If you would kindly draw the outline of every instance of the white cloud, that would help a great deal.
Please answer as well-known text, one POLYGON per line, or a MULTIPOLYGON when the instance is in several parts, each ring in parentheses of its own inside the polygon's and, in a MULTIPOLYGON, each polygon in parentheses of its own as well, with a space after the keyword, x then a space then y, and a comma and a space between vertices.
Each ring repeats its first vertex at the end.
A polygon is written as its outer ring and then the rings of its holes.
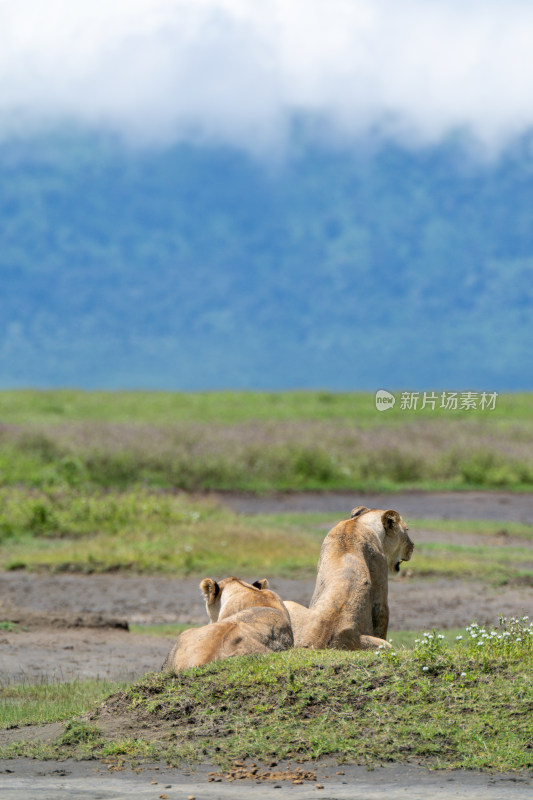
POLYGON ((387 136, 416 144, 436 142, 453 131, 464 130, 490 150, 497 150, 533 126, 533 6, 523 0, 261 0, 10 0, 0 1, 0 129, 4 134, 69 121, 114 130, 135 142, 167 144, 181 139, 219 141, 255 149, 283 145, 293 115, 310 115, 332 136, 348 142, 370 134, 387 136))

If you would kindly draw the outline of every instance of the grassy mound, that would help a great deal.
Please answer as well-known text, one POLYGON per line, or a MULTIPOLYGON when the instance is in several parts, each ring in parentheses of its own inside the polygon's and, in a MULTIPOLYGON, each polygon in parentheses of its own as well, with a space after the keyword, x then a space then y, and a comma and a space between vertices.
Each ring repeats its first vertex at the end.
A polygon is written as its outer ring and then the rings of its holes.
POLYGON ((72 721, 55 743, 43 751, 43 745, 25 744, 12 745, 4 755, 37 754, 50 757, 105 758, 120 763, 164 758, 171 765, 207 759, 222 766, 249 759, 266 763, 273 759, 310 760, 328 754, 340 761, 363 764, 415 761, 429 766, 507 771, 532 768, 533 708, 533 628, 525 618, 501 621, 499 629, 488 631, 473 624, 450 645, 441 634, 426 632, 411 648, 379 653, 293 650, 265 657, 251 656, 231 659, 171 676, 153 674, 110 696, 86 721, 72 721))

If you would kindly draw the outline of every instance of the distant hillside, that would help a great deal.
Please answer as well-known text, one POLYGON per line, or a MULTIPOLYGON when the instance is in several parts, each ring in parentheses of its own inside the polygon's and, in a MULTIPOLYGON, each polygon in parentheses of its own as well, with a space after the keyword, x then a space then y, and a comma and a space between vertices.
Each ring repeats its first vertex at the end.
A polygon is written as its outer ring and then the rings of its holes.
POLYGON ((370 153, 330 152, 300 144, 285 163, 265 166, 238 152, 181 146, 158 152, 130 152, 107 140, 72 135, 3 145, 0 149, 0 331, 0 387, 31 385, 46 386, 180 388, 185 389, 327 387, 333 389, 411 388, 416 389, 462 388, 495 391, 533 388, 533 152, 528 141, 497 163, 471 165, 453 144, 416 154, 389 147, 370 153))

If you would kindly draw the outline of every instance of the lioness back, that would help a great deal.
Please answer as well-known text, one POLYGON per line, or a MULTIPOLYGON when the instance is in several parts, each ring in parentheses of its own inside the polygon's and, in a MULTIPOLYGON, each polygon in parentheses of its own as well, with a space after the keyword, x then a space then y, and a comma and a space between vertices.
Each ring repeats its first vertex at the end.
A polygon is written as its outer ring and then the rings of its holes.
POLYGON ((228 578, 218 582, 206 577, 199 585, 205 598, 208 613, 212 621, 201 628, 184 631, 179 637, 162 667, 163 671, 177 671, 238 655, 264 653, 288 649, 293 646, 293 635, 288 612, 279 596, 267 588, 268 584, 266 580, 251 585, 237 578, 228 578))
POLYGON ((388 570, 399 571, 399 564, 411 557, 413 546, 402 518, 396 511, 371 509, 361 506, 352 510, 352 517, 339 523, 330 530, 323 542, 318 563, 316 585, 309 608, 293 602, 287 602, 296 647, 348 649, 365 649, 389 646, 385 639, 387 632, 389 615, 388 600, 388 570))

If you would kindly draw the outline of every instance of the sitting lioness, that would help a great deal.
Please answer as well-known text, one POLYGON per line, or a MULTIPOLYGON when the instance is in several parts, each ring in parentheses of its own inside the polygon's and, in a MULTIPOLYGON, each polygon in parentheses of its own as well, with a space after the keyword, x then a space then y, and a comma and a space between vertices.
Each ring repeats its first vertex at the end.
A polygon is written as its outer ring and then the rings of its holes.
POLYGON ((408 535, 406 526, 399 514, 393 510, 381 511, 360 506, 353 509, 350 519, 339 523, 327 535, 322 546, 318 564, 316 585, 309 609, 292 601, 285 602, 291 618, 295 647, 346 649, 372 649, 389 645, 386 641, 389 615, 388 602, 388 570, 399 571, 401 562, 410 559, 414 546, 408 535))
POLYGON ((229 577, 218 582, 207 577, 201 581, 200 588, 206 600, 206 607, 211 623, 199 628, 186 630, 178 638, 162 667, 163 671, 177 671, 238 655, 286 650, 294 645, 289 615, 280 597, 268 588, 268 583, 266 579, 249 584, 235 577, 229 577))

